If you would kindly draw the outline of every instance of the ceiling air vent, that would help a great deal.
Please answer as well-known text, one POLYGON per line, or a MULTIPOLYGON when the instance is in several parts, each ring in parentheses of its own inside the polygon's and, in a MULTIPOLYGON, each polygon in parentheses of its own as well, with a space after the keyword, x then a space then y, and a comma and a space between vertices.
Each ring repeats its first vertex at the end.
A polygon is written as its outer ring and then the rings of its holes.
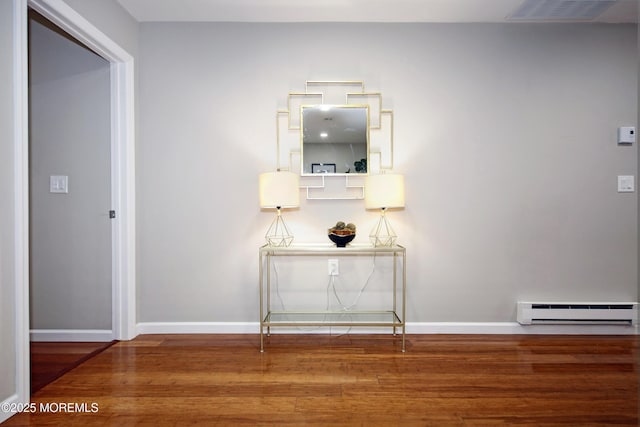
POLYGON ((506 18, 510 20, 540 21, 559 20, 565 20, 569 21, 582 20, 591 20, 597 17, 616 2, 618 0, 525 0, 519 8, 511 15, 506 18))

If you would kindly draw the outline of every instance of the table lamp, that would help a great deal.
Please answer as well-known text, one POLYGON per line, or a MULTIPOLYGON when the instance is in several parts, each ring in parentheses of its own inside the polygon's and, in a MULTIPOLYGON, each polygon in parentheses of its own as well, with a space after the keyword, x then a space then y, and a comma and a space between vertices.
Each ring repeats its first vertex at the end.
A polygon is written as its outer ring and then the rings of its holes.
POLYGON ((299 177, 296 173, 281 171, 260 174, 259 179, 259 186, 260 208, 275 208, 277 211, 277 215, 265 235, 265 238, 269 246, 278 247, 286 247, 290 245, 293 240, 293 236, 290 232, 283 219, 281 213, 281 208, 294 208, 299 206, 299 177))
POLYGON ((365 181, 365 189, 364 193, 366 209, 381 209, 381 215, 377 224, 371 232, 369 237, 371 242, 375 247, 382 246, 392 246, 396 243, 397 236, 386 218, 386 212, 387 208, 395 208, 404 207, 405 203, 404 190, 404 179, 403 175, 395 174, 383 174, 376 175, 368 175, 365 181))

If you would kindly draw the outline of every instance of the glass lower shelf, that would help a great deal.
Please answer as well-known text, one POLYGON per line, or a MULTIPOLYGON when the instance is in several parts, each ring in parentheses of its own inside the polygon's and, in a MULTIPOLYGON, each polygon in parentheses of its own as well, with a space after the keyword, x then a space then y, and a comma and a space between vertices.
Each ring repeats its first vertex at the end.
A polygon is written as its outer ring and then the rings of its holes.
POLYGON ((262 322, 263 326, 295 326, 299 325, 320 326, 378 326, 399 327, 403 325, 402 321, 394 311, 361 311, 347 312, 343 311, 337 312, 319 312, 271 312, 267 314, 262 322))

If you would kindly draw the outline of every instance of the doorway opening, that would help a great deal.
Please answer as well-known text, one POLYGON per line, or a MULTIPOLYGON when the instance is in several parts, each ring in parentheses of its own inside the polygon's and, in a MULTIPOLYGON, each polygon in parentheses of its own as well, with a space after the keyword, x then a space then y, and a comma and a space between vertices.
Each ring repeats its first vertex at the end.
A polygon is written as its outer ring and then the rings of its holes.
POLYGON ((15 342, 16 401, 29 402, 29 355, 30 332, 29 325, 30 306, 29 291, 30 250, 29 243, 29 207, 28 104, 28 49, 27 16, 28 8, 32 8, 96 53, 109 62, 110 75, 111 179, 111 207, 116 218, 112 220, 112 287, 111 304, 112 308, 111 337, 118 340, 128 340, 136 337, 135 290, 135 199, 134 60, 130 54, 64 2, 56 0, 16 0, 13 17, 14 39, 14 120, 15 124, 14 143, 14 190, 15 266, 15 299, 16 303, 15 342))
POLYGON ((110 63, 35 11, 29 8, 28 21, 29 74, 28 79, 29 105, 29 267, 31 383, 32 393, 80 363, 112 341, 112 227, 109 215, 111 208, 111 170, 110 63))

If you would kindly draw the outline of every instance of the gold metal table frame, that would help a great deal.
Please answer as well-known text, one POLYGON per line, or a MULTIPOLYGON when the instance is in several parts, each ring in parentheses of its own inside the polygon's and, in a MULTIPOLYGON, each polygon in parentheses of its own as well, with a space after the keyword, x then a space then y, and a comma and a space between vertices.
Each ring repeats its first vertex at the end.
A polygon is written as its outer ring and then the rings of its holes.
POLYGON ((285 247, 273 247, 266 245, 259 248, 260 344, 260 352, 264 352, 264 334, 270 335, 271 327, 390 327, 395 337, 401 329, 401 350, 405 353, 406 311, 406 249, 398 244, 390 247, 375 247, 371 245, 349 245, 344 248, 322 244, 298 244, 285 247), (350 256, 364 256, 377 256, 378 255, 393 256, 392 306, 390 310, 355 310, 346 312, 341 310, 331 311, 324 310, 310 311, 273 311, 271 307, 272 269, 272 258, 286 256, 325 256, 329 257, 350 256), (399 287, 398 278, 402 282, 399 287), (397 267, 401 262, 401 268, 397 267))

